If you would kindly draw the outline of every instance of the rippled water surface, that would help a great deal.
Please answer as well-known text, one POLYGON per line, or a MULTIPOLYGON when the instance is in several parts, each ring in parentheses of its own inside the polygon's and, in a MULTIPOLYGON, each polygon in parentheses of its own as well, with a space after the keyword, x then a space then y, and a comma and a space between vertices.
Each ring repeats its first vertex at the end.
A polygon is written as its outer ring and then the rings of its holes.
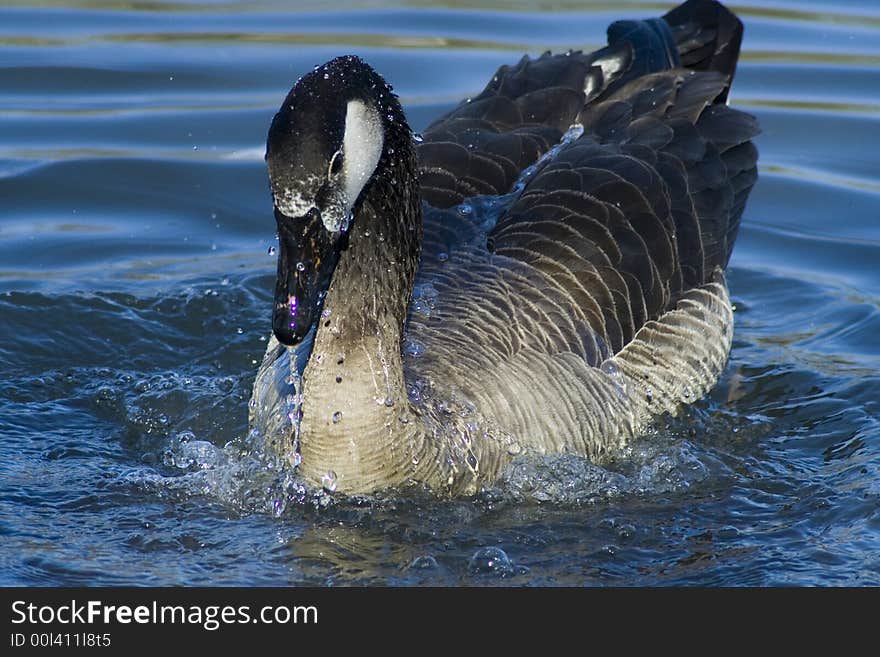
POLYGON ((664 585, 880 584, 880 30, 880 8, 874 0, 797 0, 732 4, 748 25, 732 101, 760 117, 761 177, 749 203, 728 278, 736 305, 736 334, 730 365, 712 395, 638 442, 604 470, 572 457, 521 463, 499 487, 471 499, 443 502, 420 496, 365 500, 302 497, 290 481, 261 462, 247 441, 247 402, 270 325, 274 229, 261 149, 270 119, 295 78, 340 53, 358 52, 382 72, 400 94, 415 129, 481 87, 499 65, 545 49, 596 48, 613 18, 659 15, 669 5, 656 2, 280 2, 4 2, 0 15, 0 584, 123 584, 664 585))

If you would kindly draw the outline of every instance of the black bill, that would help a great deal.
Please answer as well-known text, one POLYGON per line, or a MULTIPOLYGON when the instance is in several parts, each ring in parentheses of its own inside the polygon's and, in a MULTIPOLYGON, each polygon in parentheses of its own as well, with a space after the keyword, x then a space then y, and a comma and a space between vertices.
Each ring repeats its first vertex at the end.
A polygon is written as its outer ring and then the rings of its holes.
POLYGON ((315 207, 302 217, 296 218, 287 217, 276 208, 275 215, 278 228, 279 250, 273 321, 273 333, 282 344, 293 346, 301 342, 319 316, 323 299, 338 261, 344 234, 326 230, 319 212, 315 207))

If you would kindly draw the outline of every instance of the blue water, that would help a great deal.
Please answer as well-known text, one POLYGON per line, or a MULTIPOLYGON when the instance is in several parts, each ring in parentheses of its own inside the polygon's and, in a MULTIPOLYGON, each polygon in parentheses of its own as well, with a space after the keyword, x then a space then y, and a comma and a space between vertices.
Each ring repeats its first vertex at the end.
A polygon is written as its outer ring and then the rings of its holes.
POLYGON ((247 402, 270 327, 274 228, 261 148, 271 116, 297 76, 337 54, 360 53, 396 87, 415 129, 483 86, 498 66, 541 51, 599 47, 611 19, 658 15, 669 5, 655 2, 465 2, 164 2, 20 1, 0 7, 0 577, 0 584, 435 585, 880 585, 880 77, 880 8, 874 0, 794 0, 731 4, 746 22, 746 39, 731 101, 760 117, 760 179, 749 202, 728 277, 737 312, 732 358, 717 389, 681 417, 665 422, 604 469, 570 457, 525 464, 499 486, 472 499, 442 501, 421 497, 354 500, 302 497, 290 481, 265 467, 247 440, 247 402))

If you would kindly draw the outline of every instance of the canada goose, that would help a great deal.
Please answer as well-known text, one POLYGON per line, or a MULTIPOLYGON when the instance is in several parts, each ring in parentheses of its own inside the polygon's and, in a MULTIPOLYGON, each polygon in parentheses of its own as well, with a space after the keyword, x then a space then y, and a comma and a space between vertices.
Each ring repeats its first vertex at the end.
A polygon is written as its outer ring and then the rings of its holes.
POLYGON ((642 433, 657 415, 698 399, 715 384, 730 351, 734 320, 724 275, 746 200, 756 179, 755 118, 726 106, 742 36, 741 21, 714 0, 690 0, 658 19, 616 22, 608 28, 608 46, 594 53, 546 54, 501 67, 482 92, 433 122, 420 137, 414 137, 393 91, 371 67, 355 56, 338 57, 302 77, 288 94, 269 128, 266 156, 280 243, 271 340, 256 378, 250 412, 251 427, 311 485, 358 494, 417 481, 443 494, 467 494, 492 481, 518 453, 572 452, 597 460, 642 433))

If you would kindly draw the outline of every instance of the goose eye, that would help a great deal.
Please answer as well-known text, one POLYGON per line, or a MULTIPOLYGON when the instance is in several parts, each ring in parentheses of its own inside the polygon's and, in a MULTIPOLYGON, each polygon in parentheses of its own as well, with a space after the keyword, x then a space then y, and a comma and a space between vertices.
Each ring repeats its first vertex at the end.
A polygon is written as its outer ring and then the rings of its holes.
POLYGON ((328 171, 328 178, 337 175, 341 170, 343 165, 344 159, 342 150, 337 150, 334 154, 331 160, 328 171))

